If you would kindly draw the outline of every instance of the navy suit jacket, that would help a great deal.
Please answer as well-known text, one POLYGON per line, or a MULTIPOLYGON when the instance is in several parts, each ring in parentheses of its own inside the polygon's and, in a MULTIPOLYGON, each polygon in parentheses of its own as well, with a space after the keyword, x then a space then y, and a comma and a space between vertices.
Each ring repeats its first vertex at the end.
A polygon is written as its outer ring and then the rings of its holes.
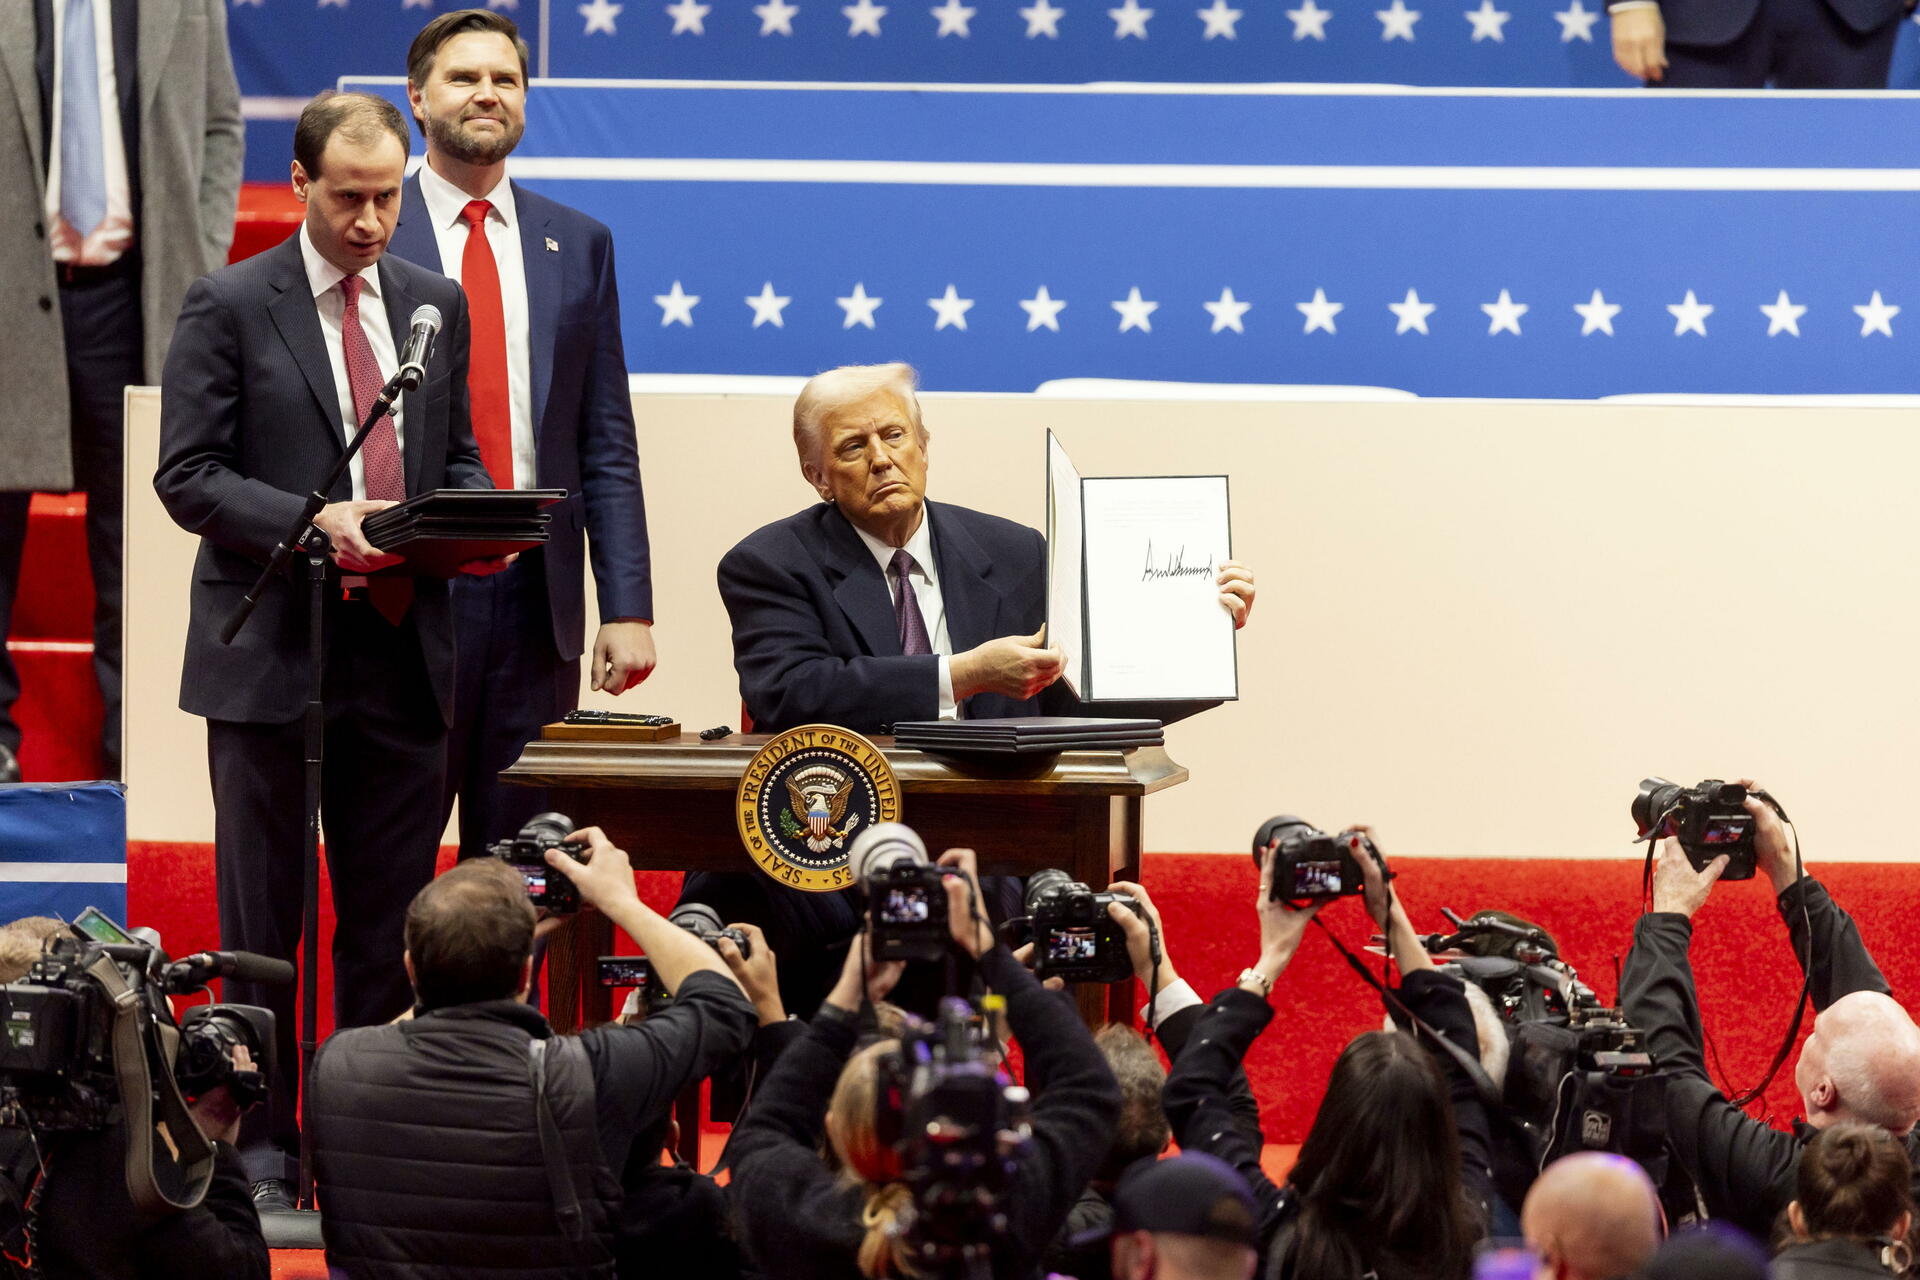
MULTIPOLYGON (((1746 31, 1759 11, 1761 0, 1658 0, 1668 43, 1714 47, 1730 43, 1746 31)), ((1898 19, 1904 11, 1904 0, 1826 0, 1827 6, 1855 33, 1863 35, 1898 19)))
MULTIPOLYGON (((287 723, 304 708, 308 673, 307 592, 303 567, 269 587, 232 645, 222 645, 217 635, 303 507, 305 496, 345 448, 331 364, 296 234, 275 248, 201 278, 188 291, 163 372, 160 460, 153 484, 174 522, 202 538, 195 566, 180 707, 205 718, 255 723, 287 723)), ((450 340, 436 343, 422 387, 402 398, 405 479, 408 494, 439 488, 491 488, 469 428, 467 376, 468 320, 464 296, 454 281, 386 255, 377 265, 389 325, 397 341, 405 337, 411 312, 423 302, 440 308, 450 340)), ((419 578, 411 614, 442 715, 451 723, 453 644, 448 587, 443 580, 419 578)), ((351 499, 350 477, 343 474, 330 499, 351 499)))
MULTIPOLYGON (((601 619, 653 619, 650 554, 621 329, 611 234, 603 223, 514 183, 512 187, 528 292, 531 400, 538 486, 567 489, 569 497, 552 511, 551 539, 544 549, 555 648, 561 659, 577 658, 584 650, 583 552, 590 551, 601 619)), ((435 270, 444 268, 417 175, 407 181, 390 252, 435 270)))
MULTIPOLYGON (((778 732, 803 723, 828 723, 866 733, 886 732, 894 722, 938 718, 937 657, 902 655, 886 576, 853 527, 832 503, 821 503, 758 530, 736 545, 720 562, 717 582, 732 622, 734 654, 743 699, 757 731, 778 732)), ((994 638, 1033 634, 1045 622, 1045 538, 1034 529, 968 508, 927 501, 950 645, 958 654, 994 638)), ((1147 716, 1170 722, 1217 704, 1211 701, 1082 704, 1060 680, 1033 699, 1018 701, 996 694, 977 694, 961 704, 967 718, 1037 715, 1147 716)))

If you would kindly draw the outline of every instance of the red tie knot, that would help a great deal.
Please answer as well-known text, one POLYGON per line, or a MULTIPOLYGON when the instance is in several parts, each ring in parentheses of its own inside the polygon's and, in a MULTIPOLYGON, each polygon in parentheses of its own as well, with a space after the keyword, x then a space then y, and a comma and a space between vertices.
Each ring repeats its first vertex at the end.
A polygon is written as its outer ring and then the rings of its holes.
POLYGON ((356 308, 363 281, 358 274, 344 276, 339 283, 348 308, 356 308))
POLYGON ((471 228, 477 228, 482 224, 492 209, 491 202, 484 200, 474 200, 467 203, 461 211, 461 215, 468 223, 471 228))

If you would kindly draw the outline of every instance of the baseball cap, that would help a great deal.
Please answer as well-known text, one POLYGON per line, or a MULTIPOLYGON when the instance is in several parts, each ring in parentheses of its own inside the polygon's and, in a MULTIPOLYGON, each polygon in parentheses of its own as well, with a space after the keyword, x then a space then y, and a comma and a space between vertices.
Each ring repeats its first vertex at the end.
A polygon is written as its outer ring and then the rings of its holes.
POLYGON ((1257 1249, 1257 1206, 1245 1180, 1230 1164, 1205 1153, 1190 1152, 1157 1161, 1140 1161, 1125 1171, 1113 1194, 1114 1232, 1142 1231, 1197 1236, 1257 1249))

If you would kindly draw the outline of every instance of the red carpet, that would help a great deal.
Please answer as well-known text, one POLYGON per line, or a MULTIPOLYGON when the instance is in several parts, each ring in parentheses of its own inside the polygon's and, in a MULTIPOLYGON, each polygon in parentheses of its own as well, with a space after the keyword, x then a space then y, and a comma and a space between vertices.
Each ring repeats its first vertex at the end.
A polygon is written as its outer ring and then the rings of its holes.
MULTIPOLYGON (((1399 885, 1418 929, 1439 931, 1443 904, 1466 914, 1483 907, 1504 907, 1545 926, 1603 1000, 1615 993, 1615 964, 1629 946, 1640 897, 1637 863, 1566 860, 1444 860, 1398 858, 1399 885)), ((1763 1071, 1783 1031, 1799 986, 1798 972, 1764 882, 1723 886, 1699 917, 1695 955, 1706 1028, 1733 1085, 1746 1088, 1763 1071)), ((1332 1061, 1349 1038, 1380 1023, 1379 1000, 1347 967, 1316 927, 1309 935, 1276 992, 1276 1020, 1248 1058, 1251 1077, 1264 1105, 1269 1141, 1296 1144, 1307 1130, 1332 1061)), ((1256 957, 1251 860, 1231 855, 1148 855, 1144 876, 1164 914, 1168 947, 1178 969, 1207 998, 1256 957)), ((156 926, 174 955, 217 943, 210 848, 198 845, 136 844, 128 849, 131 923, 156 926)), ((1827 864, 1815 868, 1840 902, 1850 910, 1896 992, 1920 989, 1920 946, 1909 924, 1916 904, 1910 867, 1884 864, 1827 864)), ((1342 901, 1323 914, 1328 924, 1350 947, 1362 945, 1369 930, 1358 904, 1342 901)), ((1784 1071, 1755 1113, 1785 1123, 1799 1110, 1789 1073, 1784 1071)), ((677 897, 677 874, 641 873, 640 893, 654 907, 665 909, 677 897)), ((324 1027, 331 992, 323 972, 320 991, 324 1027)))

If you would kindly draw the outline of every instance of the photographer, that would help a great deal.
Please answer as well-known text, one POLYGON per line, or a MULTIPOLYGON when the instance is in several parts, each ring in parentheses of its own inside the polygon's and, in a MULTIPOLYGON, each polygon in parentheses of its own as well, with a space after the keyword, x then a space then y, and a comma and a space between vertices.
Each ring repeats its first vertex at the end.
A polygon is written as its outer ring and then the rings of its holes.
MULTIPOLYGON (((806 1034, 777 1063, 733 1137, 735 1200, 753 1261, 770 1279, 823 1280, 920 1275, 909 1255, 912 1203, 898 1146, 881 1137, 882 1127, 900 1119, 883 1095, 877 1071, 880 1058, 900 1045, 885 1040, 855 1053, 862 1003, 881 1000, 900 976, 901 963, 872 963, 863 934, 806 1034), (843 1171, 837 1175, 818 1154, 823 1129, 843 1171)), ((1118 1109, 1118 1090, 1090 1035, 1068 1002, 1045 990, 994 937, 980 913, 971 850, 948 850, 941 858, 952 941, 971 958, 991 989, 1005 997, 1007 1018, 1033 1073, 1048 1082, 1032 1104, 1032 1140, 1021 1155, 1012 1188, 997 1208, 1007 1214, 1008 1230, 995 1249, 991 1274, 1009 1280, 1029 1276, 1106 1150, 1118 1109)))
MULTIPOLYGON (((1261 1170, 1259 1122, 1234 1083, 1245 1053, 1273 1016, 1268 998, 1320 904, 1299 910, 1269 896, 1277 846, 1269 845, 1262 859, 1257 904, 1262 944, 1255 964, 1204 1008, 1170 1074, 1163 1099, 1182 1150, 1209 1152, 1237 1167, 1255 1191, 1268 1276, 1307 1280, 1353 1280, 1370 1273, 1382 1280, 1465 1280, 1493 1193, 1488 1163, 1488 1120, 1476 1083, 1458 1060, 1403 1031, 1363 1033, 1342 1051, 1286 1187, 1276 1187, 1261 1170)), ((1383 875, 1359 827, 1349 846, 1362 873, 1368 912, 1383 925, 1403 982, 1385 1003, 1398 1023, 1410 1013, 1477 1062, 1475 1025, 1461 984, 1437 972, 1396 897, 1390 903, 1383 875)))
POLYGON ((1915 1221, 1910 1162, 1903 1145, 1883 1130, 1864 1124, 1842 1123, 1823 1130, 1805 1148, 1796 1177, 1797 1193, 1786 1214, 1792 1240, 1775 1258, 1772 1274, 1778 1280, 1843 1280, 1847 1277, 1907 1275, 1914 1260, 1909 1238, 1915 1221))
MULTIPOLYGON (((265 1280, 271 1268, 245 1170, 235 1146, 241 1111, 223 1084, 191 1102, 192 1118, 214 1147, 213 1178, 203 1200, 192 1209, 156 1216, 137 1212, 126 1185, 126 1131, 120 1124, 94 1132, 67 1132, 39 1135, 40 1164, 35 1165, 33 1141, 23 1129, 0 1128, 0 1160, 36 1224, 31 1260, 45 1280, 202 1280, 210 1275, 238 1280, 265 1280)), ((0 928, 0 983, 23 979, 50 935, 68 930, 62 921, 36 916, 0 928)), ((231 1059, 236 1070, 254 1067, 245 1046, 235 1046, 231 1059)))
POLYGON ((1689 955, 1694 917, 1728 863, 1724 854, 1697 872, 1676 842, 1664 839, 1655 853, 1651 913, 1641 916, 1621 975, 1620 1000, 1628 1019, 1646 1032, 1648 1048, 1669 1078, 1666 1123, 1671 1150, 1693 1180, 1711 1217, 1726 1219, 1762 1240, 1793 1196, 1802 1147, 1821 1129, 1849 1119, 1880 1125, 1915 1150, 1912 1132, 1920 1113, 1920 1029, 1897 1002, 1865 949, 1853 922, 1812 876, 1801 874, 1787 830, 1770 807, 1750 795, 1745 804, 1755 821, 1756 863, 1771 883, 1798 962, 1811 957, 1809 992, 1818 1016, 1793 1069, 1806 1113, 1789 1134, 1734 1109, 1709 1077, 1689 955))
POLYGON ((492 857, 463 862, 422 889, 407 910, 405 963, 417 997, 413 1018, 387 1026, 341 1031, 323 1044, 312 1065, 307 1111, 330 1266, 352 1278, 439 1274, 612 1276, 623 1199, 619 1180, 635 1155, 656 1160, 667 1114, 679 1092, 746 1048, 754 1021, 753 1009, 715 950, 639 902, 627 856, 594 827, 569 837, 591 851, 586 863, 553 849, 545 860, 644 949, 673 1004, 635 1026, 597 1026, 576 1037, 554 1037, 543 1016, 523 1003, 530 979, 535 915, 520 874, 492 857), (650 1148, 639 1140, 656 1129, 650 1148))

